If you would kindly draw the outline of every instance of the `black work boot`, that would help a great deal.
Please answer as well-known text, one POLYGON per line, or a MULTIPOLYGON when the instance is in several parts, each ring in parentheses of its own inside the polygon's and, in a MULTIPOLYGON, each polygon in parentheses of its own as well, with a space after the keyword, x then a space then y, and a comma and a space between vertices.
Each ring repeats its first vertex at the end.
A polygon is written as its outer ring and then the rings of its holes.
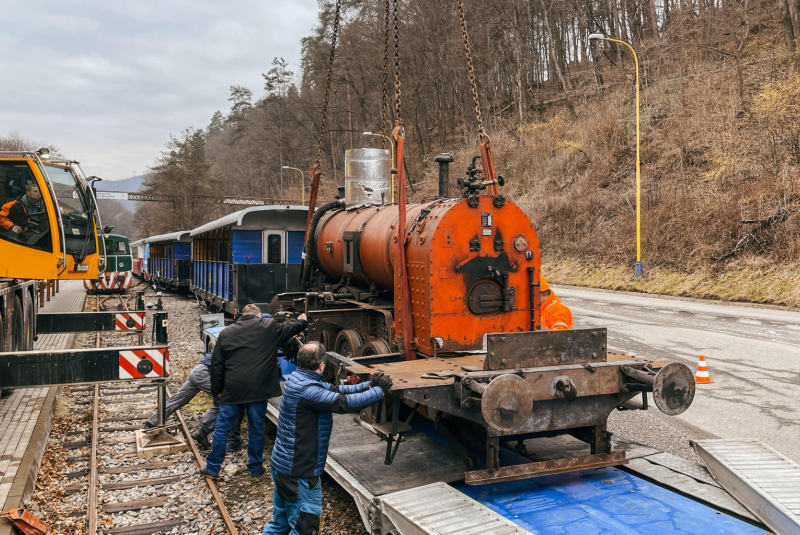
POLYGON ((193 432, 191 434, 192 439, 201 446, 206 449, 211 448, 211 444, 209 441, 205 432, 198 428, 193 432))

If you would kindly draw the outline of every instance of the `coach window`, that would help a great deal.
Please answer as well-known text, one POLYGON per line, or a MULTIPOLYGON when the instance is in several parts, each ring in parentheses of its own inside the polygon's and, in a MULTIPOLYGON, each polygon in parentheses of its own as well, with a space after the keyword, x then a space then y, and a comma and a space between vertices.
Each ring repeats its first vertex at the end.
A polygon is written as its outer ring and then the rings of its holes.
POLYGON ((281 235, 277 234, 269 234, 267 241, 267 263, 274 264, 282 263, 281 259, 282 247, 282 242, 281 235))

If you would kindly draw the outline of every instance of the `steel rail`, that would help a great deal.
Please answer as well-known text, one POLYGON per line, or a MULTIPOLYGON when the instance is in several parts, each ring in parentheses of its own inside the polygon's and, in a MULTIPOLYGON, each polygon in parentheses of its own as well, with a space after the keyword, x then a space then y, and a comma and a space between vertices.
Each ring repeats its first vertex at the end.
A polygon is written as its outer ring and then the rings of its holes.
MULTIPOLYGON (((221 515, 230 535, 238 535, 238 531, 233 522, 221 497, 213 480, 204 477, 209 487, 217 505, 221 515)), ((196 465, 198 469, 202 467, 204 463, 196 444, 192 438, 187 425, 180 410, 174 412, 178 418, 185 436, 194 456, 196 465)), ((166 388, 168 396, 171 397, 171 392, 168 386, 166 388)))
POLYGON ((94 403, 92 425, 92 441, 90 457, 90 470, 88 487, 87 508, 87 513, 88 535, 95 535, 97 531, 97 502, 98 472, 97 459, 98 437, 99 405, 99 393, 100 385, 96 384, 94 388, 94 403))

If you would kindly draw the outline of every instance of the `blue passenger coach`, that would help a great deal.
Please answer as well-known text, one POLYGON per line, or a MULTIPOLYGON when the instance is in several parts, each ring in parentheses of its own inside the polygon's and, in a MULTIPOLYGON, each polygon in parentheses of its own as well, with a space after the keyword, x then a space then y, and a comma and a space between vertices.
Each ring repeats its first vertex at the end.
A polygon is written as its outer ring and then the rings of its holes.
POLYGON ((230 214, 191 231, 192 243, 192 292, 211 306, 235 316, 239 314, 245 305, 251 303, 259 304, 264 312, 270 311, 268 305, 276 294, 299 289, 300 266, 308 211, 308 207, 283 205, 252 207, 230 214))
POLYGON ((188 292, 191 284, 191 239, 189 230, 149 237, 145 240, 149 248, 148 271, 151 280, 169 289, 188 292))

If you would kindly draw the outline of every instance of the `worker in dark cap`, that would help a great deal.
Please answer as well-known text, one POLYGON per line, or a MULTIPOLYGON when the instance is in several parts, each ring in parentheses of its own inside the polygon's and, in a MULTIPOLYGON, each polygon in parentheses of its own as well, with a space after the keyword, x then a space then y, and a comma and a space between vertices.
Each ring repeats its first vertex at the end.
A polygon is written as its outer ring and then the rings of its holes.
POLYGON ((309 535, 318 533, 322 508, 322 491, 320 478, 325 468, 328 447, 333 424, 332 413, 358 412, 382 399, 392 386, 392 380, 381 372, 375 373, 370 381, 352 385, 331 385, 323 380, 326 350, 320 342, 310 342, 301 347, 297 355, 297 369, 286 380, 280 407, 277 435, 270 462, 271 475, 275 485, 273 496, 273 518, 265 527, 262 535, 281 535, 294 534, 309 535))

